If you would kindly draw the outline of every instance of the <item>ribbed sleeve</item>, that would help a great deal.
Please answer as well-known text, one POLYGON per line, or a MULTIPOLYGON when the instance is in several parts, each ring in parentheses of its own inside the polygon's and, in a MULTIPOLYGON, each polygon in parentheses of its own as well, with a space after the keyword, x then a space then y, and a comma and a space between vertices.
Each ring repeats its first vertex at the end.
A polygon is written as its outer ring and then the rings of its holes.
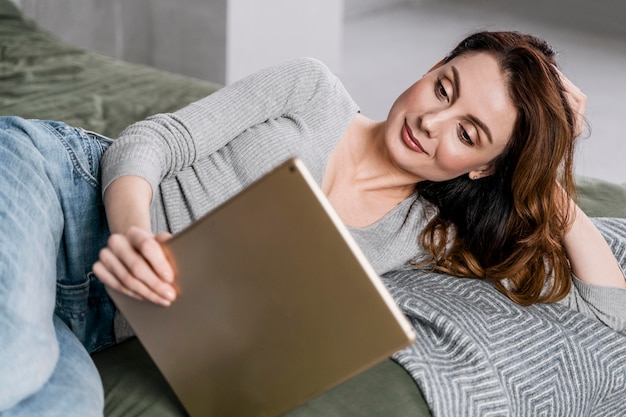
POLYGON ((301 158, 317 180, 321 181, 330 154, 359 109, 338 79, 323 63, 311 58, 301 58, 268 68, 249 76, 173 113, 156 115, 128 127, 107 151, 102 161, 103 193, 115 178, 128 175, 144 177, 153 187, 153 229, 177 232, 288 158, 296 156, 301 158))

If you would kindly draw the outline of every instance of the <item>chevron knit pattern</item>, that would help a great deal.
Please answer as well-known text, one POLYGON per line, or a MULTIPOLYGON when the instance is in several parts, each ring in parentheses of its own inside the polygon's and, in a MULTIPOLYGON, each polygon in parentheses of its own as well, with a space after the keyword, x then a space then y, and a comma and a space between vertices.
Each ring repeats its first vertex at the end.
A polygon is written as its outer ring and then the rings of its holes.
MULTIPOLYGON (((529 416, 571 417, 580 416, 626 416, 626 336, 559 304, 542 304, 523 308, 506 298, 487 282, 413 270, 404 270, 386 274, 384 279, 392 294, 412 323, 417 333, 417 341, 411 346, 396 354, 395 358, 413 377, 422 390, 434 417, 441 416, 529 416)), ((597 224, 611 245, 622 268, 626 269, 626 219, 607 219, 597 224)))

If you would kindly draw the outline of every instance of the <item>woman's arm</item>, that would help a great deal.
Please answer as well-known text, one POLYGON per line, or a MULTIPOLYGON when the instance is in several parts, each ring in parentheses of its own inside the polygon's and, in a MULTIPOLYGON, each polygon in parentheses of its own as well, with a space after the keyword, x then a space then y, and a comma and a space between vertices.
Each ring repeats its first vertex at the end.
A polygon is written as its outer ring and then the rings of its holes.
POLYGON ((101 250, 99 259, 93 266, 94 273, 105 285, 135 298, 144 299, 167 306, 176 298, 176 292, 173 284, 174 274, 172 268, 161 247, 161 243, 169 238, 169 234, 159 234, 155 235, 151 232, 150 215, 150 203, 152 196, 152 191, 149 183, 141 177, 133 176, 125 176, 117 179, 107 188, 104 198, 111 236, 106 247, 101 250))
MULTIPOLYGON (((626 282, 624 278, 624 274, 618 264, 608 244, 599 231, 584 212, 569 197, 564 196, 569 212, 572 223, 569 229, 564 236, 564 245, 572 272, 578 279, 589 284, 612 287, 626 288, 626 282)), ((584 115, 586 108, 587 97, 584 93, 557 69, 564 89, 564 93, 575 115, 575 135, 578 136, 582 134, 585 128, 584 115)))
POLYGON ((338 80, 322 62, 307 58, 295 60, 257 72, 171 114, 160 114, 132 125, 113 143, 104 156, 102 164, 103 186, 105 190, 114 179, 126 175, 143 176, 155 190, 163 178, 192 164, 199 159, 215 153, 247 129, 267 121, 292 114, 306 114, 309 108, 319 109, 334 105, 323 100, 329 97, 337 97, 332 91, 339 85, 338 80))
POLYGON ((596 227, 587 216, 576 204, 572 202, 573 222, 570 228, 564 236, 564 245, 570 264, 572 272, 578 279, 589 284, 609 287, 626 288, 626 282, 624 274, 620 267, 607 242, 596 227))
MULTIPOLYGON (((626 282, 622 270, 615 257, 611 248, 599 230, 581 209, 568 197, 564 195, 565 202, 569 202, 569 217, 573 221, 562 239, 572 272, 572 290, 561 303, 591 318, 595 318, 607 326, 618 332, 626 333, 626 310, 623 306, 626 302, 626 282)), ((586 105, 586 96, 562 74, 560 74, 565 91, 565 95, 577 117, 576 122, 576 135, 580 135, 585 129, 584 116, 586 105)))
POLYGON ((136 176, 125 176, 119 178, 110 185, 104 195, 104 200, 108 222, 111 233, 125 233, 130 227, 135 226, 147 231, 151 231, 150 210, 150 203, 152 199, 152 190, 148 182, 143 178, 136 176))

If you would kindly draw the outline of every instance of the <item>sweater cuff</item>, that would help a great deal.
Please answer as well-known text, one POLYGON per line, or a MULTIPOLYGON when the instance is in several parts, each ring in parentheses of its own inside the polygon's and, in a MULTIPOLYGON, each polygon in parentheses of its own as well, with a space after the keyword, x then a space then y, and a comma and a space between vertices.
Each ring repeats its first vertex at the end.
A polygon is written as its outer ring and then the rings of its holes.
POLYGON ((606 325, 621 333, 626 333, 626 289, 620 288, 588 284, 572 274, 573 285, 581 300, 585 303, 588 312, 592 313, 594 316, 606 325))
POLYGON ((161 181, 161 172, 157 165, 150 161, 150 155, 145 153, 140 157, 131 158, 133 156, 125 155, 121 158, 115 159, 106 151, 100 164, 103 167, 101 180, 102 186, 102 195, 103 199, 108 188, 112 182, 121 177, 126 176, 138 176, 145 179, 150 184, 152 191, 152 203, 156 194, 161 181))

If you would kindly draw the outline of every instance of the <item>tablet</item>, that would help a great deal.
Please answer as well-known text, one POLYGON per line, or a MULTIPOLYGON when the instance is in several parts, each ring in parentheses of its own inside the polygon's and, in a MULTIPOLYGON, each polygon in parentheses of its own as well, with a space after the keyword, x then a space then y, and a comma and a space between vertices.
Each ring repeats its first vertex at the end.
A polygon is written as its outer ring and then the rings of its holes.
POLYGON ((255 416, 278 416, 372 366, 413 342, 415 337, 412 328, 302 162, 293 157, 170 239, 164 246, 176 272, 176 284, 181 292, 170 308, 136 300, 110 289, 109 293, 191 416, 255 416))

